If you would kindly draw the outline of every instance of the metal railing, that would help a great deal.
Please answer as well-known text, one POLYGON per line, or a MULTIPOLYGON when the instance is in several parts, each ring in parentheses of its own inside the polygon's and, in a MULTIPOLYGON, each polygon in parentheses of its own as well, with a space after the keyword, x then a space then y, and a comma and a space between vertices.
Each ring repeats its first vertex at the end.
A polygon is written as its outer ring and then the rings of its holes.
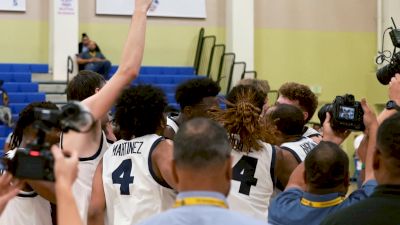
POLYGON ((226 53, 226 46, 223 44, 216 44, 217 39, 215 35, 210 35, 206 36, 204 28, 201 28, 199 34, 199 35, 194 63, 194 67, 197 75, 205 75, 210 78, 216 81, 220 84, 222 93, 227 94, 230 90, 240 79, 250 78, 257 79, 257 71, 246 71, 246 62, 235 62, 236 57, 234 53, 226 53))
POLYGON ((73 58, 70 56, 68 56, 67 61, 67 79, 66 83, 68 84, 70 80, 70 76, 74 71, 74 65, 73 58))

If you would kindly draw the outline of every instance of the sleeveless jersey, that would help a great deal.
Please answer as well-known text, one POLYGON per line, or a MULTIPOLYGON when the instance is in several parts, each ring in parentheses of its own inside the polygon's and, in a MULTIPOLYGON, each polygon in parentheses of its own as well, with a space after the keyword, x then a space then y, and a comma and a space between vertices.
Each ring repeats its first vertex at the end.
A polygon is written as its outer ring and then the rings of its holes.
MULTIPOLYGON (((0 225, 27 225, 25 224, 34 225, 52 225, 51 213, 51 209, 50 202, 46 200, 40 196, 34 191, 27 192, 25 191, 20 191, 18 195, 9 201, 5 209, 0 217, 0 225)), ((16 151, 16 149, 7 152, 7 158, 14 158, 16 151)))
MULTIPOLYGON (((99 162, 102 158, 109 146, 104 132, 100 135, 102 135, 99 147, 97 151, 93 156, 86 158, 79 158, 78 171, 78 176, 72 188, 73 193, 82 219, 85 225, 87 223, 87 218, 88 210, 90 202, 92 190, 92 183, 95 171, 97 167, 99 162)), ((62 135, 61 137, 61 144, 62 142, 62 135)))
POLYGON ((52 225, 51 210, 50 202, 46 200, 33 191, 31 192, 26 192, 20 191, 19 195, 9 201, 5 209, 0 217, 0 225, 52 225))
POLYGON ((175 133, 177 133, 179 129, 179 127, 177 123, 175 121, 171 116, 167 116, 167 126, 171 127, 173 129, 175 133))
POLYGON ((259 142, 262 144, 262 149, 258 151, 252 151, 248 153, 241 152, 236 150, 232 150, 233 164, 233 170, 230 193, 228 197, 228 202, 229 208, 233 210, 263 221, 267 221, 268 215, 268 209, 271 197, 274 187, 273 176, 274 178, 275 152, 274 147, 269 144, 263 142, 259 142))
POLYGON ((158 181, 152 169, 152 164, 151 157, 152 153, 159 143, 164 139, 156 134, 152 134, 133 139, 129 141, 121 140, 113 144, 104 156, 103 163, 103 183, 106 202, 106 216, 108 224, 128 225, 135 224, 145 219, 168 209, 172 207, 175 197, 174 191, 168 187, 167 183, 158 181))
POLYGON ((305 137, 311 138, 314 137, 318 137, 322 135, 316 130, 310 127, 305 127, 304 131, 305 129, 305 131, 302 136, 305 137))
POLYGON ((303 162, 309 152, 315 148, 317 144, 310 138, 306 137, 302 137, 300 140, 292 142, 287 142, 280 145, 281 148, 290 152, 291 152, 296 159, 299 163, 303 162))

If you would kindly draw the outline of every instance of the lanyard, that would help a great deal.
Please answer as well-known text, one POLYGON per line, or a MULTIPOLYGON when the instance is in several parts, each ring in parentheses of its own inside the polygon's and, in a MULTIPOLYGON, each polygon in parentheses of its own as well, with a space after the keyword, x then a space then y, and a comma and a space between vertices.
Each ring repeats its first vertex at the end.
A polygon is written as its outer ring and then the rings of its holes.
POLYGON ((345 199, 345 198, 341 196, 332 200, 321 202, 316 202, 308 200, 304 198, 301 199, 301 204, 303 204, 303 205, 315 208, 325 208, 334 206, 338 205, 344 201, 345 199))
POLYGON ((215 207, 228 208, 227 203, 226 205, 225 201, 216 198, 208 197, 190 197, 188 198, 184 198, 176 201, 174 205, 174 209, 175 208, 183 206, 204 205, 215 206, 215 207))

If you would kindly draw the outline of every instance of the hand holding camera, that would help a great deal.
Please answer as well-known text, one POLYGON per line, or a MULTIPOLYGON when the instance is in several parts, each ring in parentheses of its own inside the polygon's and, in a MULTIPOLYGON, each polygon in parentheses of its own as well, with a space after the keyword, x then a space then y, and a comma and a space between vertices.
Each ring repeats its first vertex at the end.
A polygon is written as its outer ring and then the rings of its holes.
POLYGON ((54 166, 54 172, 56 179, 56 185, 62 187, 70 188, 73 184, 77 177, 78 171, 78 155, 76 151, 67 152, 56 146, 52 146, 51 151, 53 155, 55 163, 54 166))

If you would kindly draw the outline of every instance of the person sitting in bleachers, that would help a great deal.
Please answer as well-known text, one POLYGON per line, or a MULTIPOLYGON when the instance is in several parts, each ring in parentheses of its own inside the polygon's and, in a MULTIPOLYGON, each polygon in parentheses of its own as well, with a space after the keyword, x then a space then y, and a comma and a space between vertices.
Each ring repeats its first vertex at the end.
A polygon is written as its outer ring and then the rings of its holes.
POLYGON ((0 121, 4 124, 10 127, 14 126, 13 125, 12 118, 12 114, 11 110, 9 106, 9 97, 7 91, 2 87, 3 83, 3 81, 0 81, 0 94, 2 98, 2 105, 0 105, 0 121))
POLYGON ((111 68, 111 62, 108 60, 106 58, 98 49, 96 42, 92 41, 91 40, 88 46, 89 51, 83 52, 77 56, 77 61, 79 65, 82 65, 84 70, 87 70, 96 72, 100 74, 106 79, 107 79, 111 68))

